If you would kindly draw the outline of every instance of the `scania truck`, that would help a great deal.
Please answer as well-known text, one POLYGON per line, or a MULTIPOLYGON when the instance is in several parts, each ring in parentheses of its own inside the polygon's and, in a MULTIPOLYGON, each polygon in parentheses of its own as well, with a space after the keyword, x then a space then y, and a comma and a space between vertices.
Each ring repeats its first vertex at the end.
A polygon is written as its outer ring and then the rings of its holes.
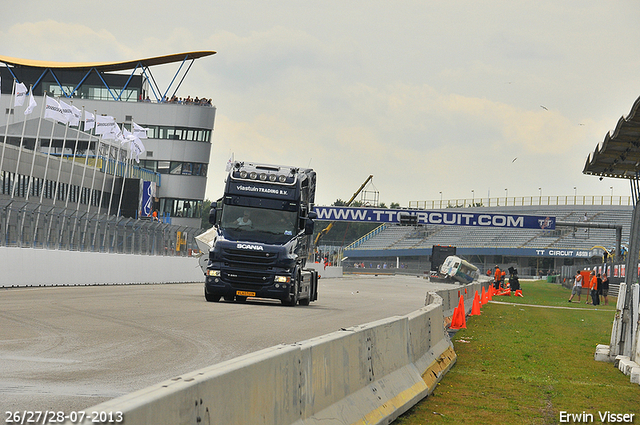
POLYGON ((318 274, 315 270, 306 268, 316 214, 313 210, 316 185, 316 173, 311 169, 242 162, 233 162, 225 184, 224 196, 212 204, 208 221, 215 226, 208 232, 209 257, 206 265, 204 294, 207 301, 216 302, 221 300, 245 302, 248 297, 279 299, 285 306, 306 305, 317 299, 318 287, 318 274))

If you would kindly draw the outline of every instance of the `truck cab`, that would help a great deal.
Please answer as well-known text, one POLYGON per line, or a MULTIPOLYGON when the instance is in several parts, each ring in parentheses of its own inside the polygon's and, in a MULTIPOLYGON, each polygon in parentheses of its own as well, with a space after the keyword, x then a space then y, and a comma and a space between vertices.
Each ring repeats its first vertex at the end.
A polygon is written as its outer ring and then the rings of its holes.
POLYGON ((298 304, 306 305, 317 299, 318 273, 305 267, 311 244, 315 214, 312 210, 314 201, 316 176, 314 170, 262 164, 234 162, 226 181, 224 196, 212 204, 209 220, 213 225, 209 254, 205 275, 205 297, 207 301, 217 302, 222 298, 228 301, 245 301, 249 297, 279 299, 283 304, 293 306, 298 304))

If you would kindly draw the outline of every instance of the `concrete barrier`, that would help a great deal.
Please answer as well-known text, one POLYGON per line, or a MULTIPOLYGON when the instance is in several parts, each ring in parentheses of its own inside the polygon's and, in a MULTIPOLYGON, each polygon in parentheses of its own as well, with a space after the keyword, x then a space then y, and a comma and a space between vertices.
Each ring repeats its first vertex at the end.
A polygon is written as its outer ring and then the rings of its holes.
POLYGON ((324 265, 320 263, 310 263, 310 262, 306 264, 307 268, 311 268, 317 271, 321 278, 338 278, 343 277, 343 266, 330 266, 324 267, 324 265))
POLYGON ((84 410, 100 412, 121 412, 126 425, 149 424, 278 424, 312 425, 319 424, 388 424, 432 391, 443 376, 456 362, 455 352, 443 325, 443 299, 435 293, 430 293, 430 304, 406 316, 390 318, 346 329, 295 344, 281 345, 253 353, 169 380, 84 410))
POLYGON ((87 252, 8 247, 0 247, 0 287, 112 284, 155 283, 204 282, 204 276, 195 257, 153 256, 87 252))

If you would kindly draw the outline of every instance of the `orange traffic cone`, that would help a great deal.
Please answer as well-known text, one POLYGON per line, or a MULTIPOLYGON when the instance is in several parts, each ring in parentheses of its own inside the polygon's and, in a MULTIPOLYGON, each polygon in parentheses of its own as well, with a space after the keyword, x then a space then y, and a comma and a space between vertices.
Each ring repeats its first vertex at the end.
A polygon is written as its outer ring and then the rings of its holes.
POLYGON ((471 314, 473 316, 482 314, 481 313, 481 308, 480 297, 476 289, 471 314))
POLYGON ((515 296, 523 297, 522 291, 519 289, 515 291, 515 296))
POLYGON ((491 285, 489 286, 488 295, 488 300, 491 301, 495 290, 493 285, 491 285))
POLYGON ((466 313, 464 304, 464 300, 462 296, 460 296, 459 305, 454 310, 451 323, 450 325, 450 329, 457 329, 466 328, 466 313))
POLYGON ((484 287, 482 287, 481 304, 484 305, 488 302, 487 294, 484 287))

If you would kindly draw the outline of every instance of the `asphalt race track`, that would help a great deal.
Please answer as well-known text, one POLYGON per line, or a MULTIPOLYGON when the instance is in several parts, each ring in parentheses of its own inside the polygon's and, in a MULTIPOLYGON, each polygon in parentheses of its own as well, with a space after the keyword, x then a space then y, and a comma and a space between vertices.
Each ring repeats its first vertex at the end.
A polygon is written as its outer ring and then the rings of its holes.
POLYGON ((20 288, 0 289, 0 412, 15 411, 51 410, 69 412, 85 408, 173 377, 251 352, 283 343, 293 343, 349 327, 396 315, 404 315, 423 306, 427 291, 450 286, 443 284, 431 284, 423 278, 370 276, 320 280, 318 301, 308 306, 287 307, 274 300, 251 299, 245 304, 228 302, 206 303, 203 294, 203 284, 143 285, 20 288))

